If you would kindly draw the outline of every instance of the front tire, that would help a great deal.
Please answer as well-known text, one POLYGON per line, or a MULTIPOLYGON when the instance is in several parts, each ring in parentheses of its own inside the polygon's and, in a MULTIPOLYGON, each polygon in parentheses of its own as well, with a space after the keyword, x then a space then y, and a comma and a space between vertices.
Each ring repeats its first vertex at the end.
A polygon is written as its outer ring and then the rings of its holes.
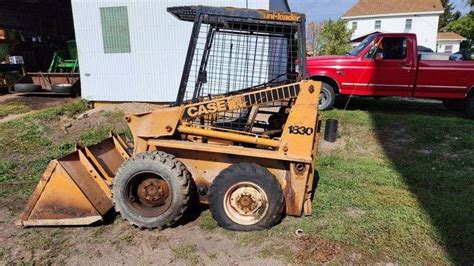
POLYGON ((444 106, 447 110, 452 111, 461 112, 465 110, 466 106, 466 102, 463 100, 443 100, 442 102, 444 106))
POLYGON ((229 230, 242 231, 251 231, 267 229, 276 224, 282 216, 284 204, 284 198, 280 185, 274 176, 266 169, 256 164, 248 163, 237 163, 221 171, 212 184, 209 195, 209 207, 213 217, 221 227, 229 230))
POLYGON ((319 109, 322 111, 329 110, 333 108, 336 98, 335 90, 334 89, 330 84, 323 82, 322 84, 320 98, 320 102, 319 109))
POLYGON ((172 155, 162 152, 145 152, 136 155, 127 160, 119 169, 113 181, 112 194, 112 198, 114 205, 116 211, 120 213, 123 219, 127 220, 132 224, 142 229, 148 229, 170 227, 174 225, 183 215, 187 209, 191 193, 191 177, 185 166, 172 155))
POLYGON ((466 106, 466 113, 468 117, 474 119, 474 95, 472 95, 467 99, 466 106))

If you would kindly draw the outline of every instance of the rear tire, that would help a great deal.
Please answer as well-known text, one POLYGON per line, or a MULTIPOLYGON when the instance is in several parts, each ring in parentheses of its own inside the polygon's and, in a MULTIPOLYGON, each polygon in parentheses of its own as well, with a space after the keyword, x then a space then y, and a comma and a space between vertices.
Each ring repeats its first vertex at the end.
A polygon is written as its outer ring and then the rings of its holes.
POLYGON ((143 152, 132 157, 122 164, 117 173, 113 181, 112 194, 112 198, 116 211, 120 213, 123 219, 127 220, 132 224, 142 229, 148 229, 170 227, 174 225, 183 215, 187 209, 191 193, 191 176, 184 165, 172 155, 162 152, 143 152))
POLYGON ((42 88, 40 85, 28 83, 18 83, 14 85, 14 91, 17 92, 38 92, 42 90, 42 88))
POLYGON ((466 113, 468 117, 474 119, 474 95, 472 95, 467 99, 466 104, 466 113))
POLYGON ((252 163, 239 163, 230 166, 219 173, 213 182, 209 192, 209 207, 213 217, 221 227, 229 230, 242 231, 250 231, 268 229, 277 223, 282 216, 284 205, 284 198, 282 190, 278 181, 267 169, 252 163))
POLYGON ((461 112, 465 110, 466 106, 466 102, 463 100, 454 100, 450 99, 452 100, 443 100, 442 102, 446 109, 450 111, 454 111, 461 112))
POLYGON ((336 97, 335 91, 333 87, 329 84, 324 82, 322 84, 320 98, 320 102, 319 109, 322 111, 329 110, 333 108, 336 97))

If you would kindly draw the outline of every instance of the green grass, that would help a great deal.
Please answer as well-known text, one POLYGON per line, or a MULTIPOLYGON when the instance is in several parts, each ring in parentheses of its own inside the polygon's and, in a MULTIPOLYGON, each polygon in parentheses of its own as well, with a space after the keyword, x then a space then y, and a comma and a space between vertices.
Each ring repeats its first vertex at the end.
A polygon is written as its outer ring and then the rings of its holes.
MULTIPOLYGON (((334 110, 323 113, 324 118, 335 118, 339 120, 339 144, 332 149, 323 149, 319 154, 317 165, 320 179, 313 203, 313 216, 300 218, 286 217, 283 222, 270 230, 256 233, 228 233, 231 238, 237 238, 242 245, 252 245, 266 241, 261 255, 283 257, 290 263, 297 261, 298 254, 284 246, 301 245, 295 234, 296 229, 301 229, 308 237, 329 241, 343 248, 335 258, 334 263, 351 263, 354 254, 362 254, 357 261, 361 263, 382 263, 397 262, 405 264, 472 264, 474 260, 474 122, 458 114, 445 111, 440 104, 410 102, 395 100, 371 100, 355 99, 349 110, 334 110)), ((317 263, 314 256, 309 256, 308 264, 317 263)), ((204 218, 201 227, 208 222, 204 218)))
POLYGON ((0 118, 7 117, 5 116, 11 115, 25 113, 30 111, 31 109, 29 106, 24 103, 20 101, 10 101, 12 102, 2 103, 0 106, 0 118))
MULTIPOLYGON (((458 114, 445 111, 440 104, 411 102, 395 100, 368 100, 354 99, 348 110, 332 110, 323 114, 325 118, 337 118, 340 124, 338 145, 320 151, 317 163, 320 179, 313 203, 313 216, 300 218, 286 217, 282 223, 269 230, 251 233, 238 233, 217 229, 217 225, 208 211, 203 212, 198 221, 201 229, 215 233, 222 233, 238 240, 239 244, 252 246, 264 242, 262 257, 283 257, 290 263, 294 263, 298 256, 290 246, 300 244, 300 239, 295 236, 296 229, 301 229, 308 237, 333 243, 342 249, 335 257, 332 263, 351 263, 355 254, 359 263, 380 263, 397 262, 405 264, 472 264, 474 260, 474 122, 458 114)), ((65 138, 58 142, 50 138, 51 130, 47 124, 58 120, 60 116, 73 116, 85 110, 85 103, 79 102, 52 108, 5 123, 0 124, 0 197, 11 195, 27 198, 49 161, 72 151, 76 141, 88 146, 107 137, 120 113, 103 113, 111 122, 86 130, 78 136, 65 138)), ((176 258, 192 263, 199 259, 195 245, 185 245, 172 250, 176 258)), ((313 256, 308 255, 309 260, 301 263, 318 263, 313 256)), ((127 236, 120 241, 132 241, 131 237, 127 236)), ((9 252, 0 248, 0 254, 9 252)))
MULTIPOLYGON (((317 164, 320 180, 313 204, 314 216, 298 219, 289 218, 273 230, 274 234, 281 235, 281 231, 293 232, 297 228, 301 228, 308 234, 338 243, 354 252, 362 253, 364 260, 373 262, 436 263, 472 264, 474 260, 474 161, 474 122, 459 115, 441 110, 436 104, 407 102, 392 100, 373 101, 367 100, 356 100, 355 107, 347 111, 335 110, 324 113, 325 118, 339 118, 341 140, 347 144, 342 148, 320 153, 317 164)), ((340 262, 347 262, 348 258, 341 255, 340 262)))
POLYGON ((199 261, 199 256, 196 254, 197 250, 196 249, 196 245, 192 244, 188 244, 190 245, 185 245, 172 249, 174 256, 175 259, 181 259, 185 260, 191 265, 196 265, 199 261))
POLYGON ((51 136, 57 128, 51 128, 46 125, 60 120, 60 116, 71 117, 87 110, 85 102, 80 101, 74 102, 51 108, 11 121, 0 123, 0 163, 0 183, 3 184, 0 188, 0 196, 15 195, 24 198, 30 194, 32 189, 37 182, 50 160, 57 158, 69 153, 75 149, 75 143, 80 140, 88 144, 104 138, 108 135, 109 129, 104 129, 104 127, 98 127, 86 132, 77 139, 65 138, 58 142, 51 139, 51 136))
POLYGON ((201 213, 200 217, 199 218, 200 223, 199 224, 200 228, 204 230, 211 231, 217 228, 218 228, 217 222, 214 220, 209 210, 206 211, 201 213))

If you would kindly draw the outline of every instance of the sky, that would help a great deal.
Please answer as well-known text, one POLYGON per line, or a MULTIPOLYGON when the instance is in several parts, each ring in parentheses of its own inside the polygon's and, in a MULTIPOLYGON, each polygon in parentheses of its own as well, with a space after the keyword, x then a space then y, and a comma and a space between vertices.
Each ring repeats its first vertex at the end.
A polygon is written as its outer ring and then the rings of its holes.
MULTIPOLYGON (((290 7, 292 11, 297 12, 305 13, 307 17, 307 21, 323 21, 329 19, 337 19, 341 17, 349 8, 357 2, 357 0, 289 0, 290 7)), ((456 7, 456 10, 460 11, 464 14, 469 12, 469 8, 463 0, 451 0, 456 7)))

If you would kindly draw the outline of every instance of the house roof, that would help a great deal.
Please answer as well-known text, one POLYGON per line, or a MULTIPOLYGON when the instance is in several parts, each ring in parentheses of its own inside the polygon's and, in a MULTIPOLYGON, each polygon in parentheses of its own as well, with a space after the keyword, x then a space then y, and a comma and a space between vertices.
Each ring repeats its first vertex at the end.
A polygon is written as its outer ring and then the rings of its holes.
POLYGON ((438 32, 437 39, 438 40, 465 40, 467 39, 458 34, 453 32, 438 32))
POLYGON ((347 11, 342 17, 343 18, 355 17, 374 16, 394 14, 419 13, 438 13, 440 14, 444 12, 444 10, 440 0, 358 0, 358 2, 347 11))

